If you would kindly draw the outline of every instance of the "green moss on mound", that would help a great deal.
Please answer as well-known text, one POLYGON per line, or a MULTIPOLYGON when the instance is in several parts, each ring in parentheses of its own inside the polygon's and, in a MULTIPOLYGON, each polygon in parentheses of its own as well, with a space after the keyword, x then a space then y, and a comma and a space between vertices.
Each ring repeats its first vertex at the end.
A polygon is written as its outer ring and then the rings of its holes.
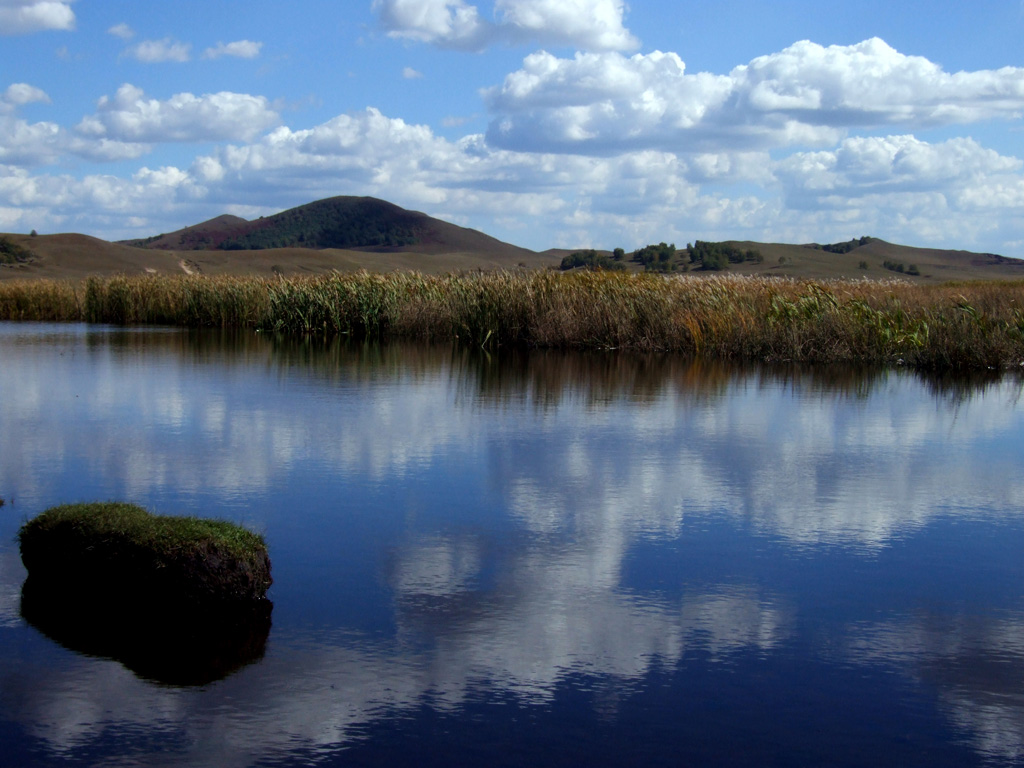
POLYGON ((31 579, 70 589, 102 590, 111 596, 159 600, 172 605, 258 602, 264 600, 271 581, 269 556, 262 536, 227 521, 153 515, 137 505, 108 502, 64 505, 52 508, 24 524, 18 534, 22 559, 31 579))

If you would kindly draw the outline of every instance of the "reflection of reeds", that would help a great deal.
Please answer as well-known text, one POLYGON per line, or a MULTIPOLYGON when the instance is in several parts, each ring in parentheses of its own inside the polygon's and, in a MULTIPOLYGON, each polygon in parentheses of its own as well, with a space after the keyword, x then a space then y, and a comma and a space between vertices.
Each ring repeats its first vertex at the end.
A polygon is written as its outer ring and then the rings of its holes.
POLYGON ((250 327, 287 333, 342 334, 359 337, 411 337, 462 341, 474 346, 525 345, 540 347, 674 351, 708 358, 814 362, 899 362, 923 368, 956 369, 1001 368, 1024 361, 1024 282, 921 286, 897 282, 784 280, 733 276, 670 278, 644 274, 535 272, 429 276, 413 273, 374 274, 361 272, 288 279, 187 276, 92 278, 82 285, 41 281, 0 283, 0 319, 61 320, 202 327, 250 327))

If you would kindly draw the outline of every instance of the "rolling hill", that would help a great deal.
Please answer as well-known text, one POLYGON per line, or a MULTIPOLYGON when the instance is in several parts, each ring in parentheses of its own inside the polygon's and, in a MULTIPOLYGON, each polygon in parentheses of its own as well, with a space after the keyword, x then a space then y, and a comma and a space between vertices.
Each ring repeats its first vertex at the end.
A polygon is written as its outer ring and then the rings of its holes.
POLYGON ((317 201, 251 221, 232 216, 223 216, 174 232, 142 240, 123 241, 123 244, 150 249, 248 251, 289 248, 352 250, 383 253, 406 251, 422 253, 477 253, 492 256, 521 257, 533 252, 503 242, 475 230, 462 227, 370 197, 344 197, 340 196, 317 201))
POLYGON ((182 273, 291 275, 366 269, 373 271, 414 270, 430 273, 483 269, 543 268, 558 264, 557 260, 468 229, 369 197, 334 197, 251 221, 227 214, 173 232, 142 239, 112 243, 80 234, 38 235, 0 235, 15 248, 30 252, 32 257, 0 266, 0 279, 43 277, 76 280, 92 274, 182 273))
POLYGON ((823 279, 850 278, 864 278, 879 279, 900 278, 926 283, 983 279, 1024 279, 1024 261, 988 253, 922 248, 896 244, 877 238, 865 238, 868 242, 843 253, 829 252, 817 243, 799 245, 737 241, 726 243, 742 250, 757 249, 765 259, 761 264, 746 263, 733 270, 747 273, 823 279), (911 267, 916 267, 918 275, 907 274, 911 267), (897 271, 902 264, 903 271, 897 271))
MULTIPOLYGON (((81 279, 90 275, 199 273, 241 275, 293 275, 364 269, 375 271, 410 270, 432 273, 472 270, 556 268, 569 250, 554 249, 538 253, 501 241, 480 232, 443 221, 370 197, 333 197, 250 221, 226 214, 173 232, 138 240, 111 242, 80 234, 32 235, 0 234, 0 279, 32 278, 81 279)), ((784 277, 885 279, 896 277, 921 282, 981 279, 1024 279, 1024 261, 991 254, 902 246, 871 237, 832 246, 742 242, 723 243, 742 250, 758 250, 763 259, 728 265, 730 272, 784 277)), ((639 270, 639 264, 627 262, 628 269, 639 270)))

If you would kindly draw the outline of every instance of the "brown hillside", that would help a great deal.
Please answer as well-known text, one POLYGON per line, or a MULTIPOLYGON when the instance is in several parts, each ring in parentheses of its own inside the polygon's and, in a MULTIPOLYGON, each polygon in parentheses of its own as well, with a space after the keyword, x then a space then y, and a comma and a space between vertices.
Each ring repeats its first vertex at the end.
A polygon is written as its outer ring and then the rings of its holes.
POLYGON ((36 278, 69 279, 75 280, 98 274, 109 274, 172 273, 181 271, 177 257, 172 253, 161 251, 149 251, 109 242, 81 234, 65 234, 30 236, 11 234, 2 236, 33 253, 29 263, 0 267, 0 279, 36 278))
POLYGON ((226 214, 183 229, 143 239, 111 243, 83 235, 67 234, 32 237, 10 234, 10 242, 33 252, 31 261, 0 267, 0 279, 47 277, 59 279, 79 279, 89 275, 202 273, 238 275, 290 275, 366 269, 372 271, 413 270, 431 273, 484 269, 544 268, 557 265, 558 260, 501 241, 477 231, 446 222, 372 198, 338 197, 318 201, 252 221, 226 214), (310 244, 341 239, 363 243, 362 235, 370 241, 413 241, 395 245, 368 242, 348 247, 316 247, 310 244), (308 245, 235 249, 240 242, 293 241, 308 245))
MULTIPOLYGON (((82 279, 88 275, 201 273, 235 275, 295 275, 366 269, 372 271, 412 270, 430 273, 476 270, 556 268, 572 250, 554 249, 538 253, 506 243, 480 232, 443 221, 374 198, 338 197, 318 201, 252 221, 226 214, 177 231, 141 240, 112 243, 80 234, 40 235, 0 235, 16 247, 32 252, 27 262, 23 253, 0 264, 0 280, 24 278, 82 279), (375 239, 379 242, 345 247, 317 247, 311 244, 360 237, 375 239), (298 246, 233 249, 246 242, 277 242, 302 241, 298 246)), ((833 253, 818 246, 730 241, 726 245, 761 252, 764 261, 729 264, 730 273, 822 279, 848 278, 901 279, 924 283, 986 279, 1024 279, 1024 261, 988 254, 908 247, 873 239, 845 253, 833 253), (903 274, 885 267, 903 264, 903 274), (920 274, 907 274, 912 264, 920 274)), ((643 267, 627 260, 624 265, 635 271, 643 267)))
POLYGON ((730 272, 824 279, 849 278, 891 279, 896 278, 925 283, 986 279, 1024 279, 1024 261, 995 255, 949 250, 921 248, 894 244, 875 238, 867 244, 841 254, 816 249, 812 243, 802 245, 732 241, 726 244, 743 249, 757 249, 765 259, 761 264, 730 265, 730 272), (906 270, 915 265, 920 274, 916 276, 887 269, 886 262, 905 265, 906 270), (861 266, 866 261, 867 269, 861 266))
POLYGON ((556 266, 559 262, 524 249, 494 247, 490 252, 464 247, 476 245, 471 238, 455 245, 465 246, 460 250, 445 251, 441 244, 426 244, 421 252, 413 247, 388 251, 292 248, 249 251, 221 251, 217 250, 185 251, 139 248, 78 234, 42 235, 35 237, 13 234, 1 236, 32 252, 31 262, 0 266, 0 280, 45 278, 78 280, 93 275, 202 273, 224 275, 295 275, 366 269, 379 272, 405 270, 436 274, 461 271, 527 268, 538 269, 556 266))
POLYGON ((122 244, 151 249, 168 250, 191 250, 215 246, 249 223, 245 218, 225 214, 195 225, 170 233, 139 240, 122 241, 122 244))

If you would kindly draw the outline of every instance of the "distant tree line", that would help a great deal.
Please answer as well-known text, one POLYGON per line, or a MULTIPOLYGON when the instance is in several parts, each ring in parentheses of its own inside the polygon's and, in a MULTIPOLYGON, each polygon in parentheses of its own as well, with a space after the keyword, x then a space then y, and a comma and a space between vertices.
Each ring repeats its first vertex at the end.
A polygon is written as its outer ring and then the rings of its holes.
POLYGON ((763 255, 755 249, 742 249, 722 243, 707 242, 698 240, 693 244, 688 244, 686 248, 690 264, 697 265, 693 268, 708 271, 727 270, 730 263, 736 264, 747 262, 762 263, 764 259, 763 255))
MULTIPOLYGON (((761 263, 764 259, 762 254, 754 249, 742 249, 723 243, 699 241, 687 245, 685 249, 677 249, 674 243, 650 244, 633 252, 630 256, 630 261, 642 265, 645 271, 666 273, 693 270, 715 271, 728 269, 730 263, 754 262, 761 263)), ((565 270, 581 268, 596 270, 624 270, 626 254, 622 248, 615 248, 611 257, 592 249, 576 251, 562 259, 560 269, 565 270)))
MULTIPOLYGON (((622 262, 622 256, 617 257, 609 257, 600 253, 594 249, 577 251, 563 258, 560 265, 560 270, 567 270, 581 268, 595 271, 600 270, 623 271, 627 268, 622 262)), ((617 254, 623 249, 616 249, 617 254)))
POLYGON ((909 265, 909 267, 900 262, 887 260, 883 262, 883 267, 888 270, 903 274, 907 274, 913 276, 919 276, 920 272, 918 266, 914 264, 909 265))
MULTIPOLYGON (((642 265, 645 271, 665 273, 693 271, 719 271, 729 269, 729 264, 752 263, 763 263, 765 257, 759 250, 751 248, 745 249, 724 243, 698 240, 682 249, 677 249, 674 243, 650 244, 633 252, 629 257, 632 262, 642 265)), ((622 248, 616 248, 611 257, 592 249, 577 251, 562 259, 560 269, 565 270, 582 268, 593 270, 623 270, 626 255, 622 248)), ((810 246, 815 249, 838 254, 844 254, 873 241, 872 237, 862 237, 845 242, 810 246)), ((920 276, 918 265, 886 260, 882 265, 885 269, 901 274, 920 276)), ((869 269, 868 262, 863 260, 858 263, 861 270, 869 269)), ((784 257, 779 257, 780 265, 788 260, 784 257)))

